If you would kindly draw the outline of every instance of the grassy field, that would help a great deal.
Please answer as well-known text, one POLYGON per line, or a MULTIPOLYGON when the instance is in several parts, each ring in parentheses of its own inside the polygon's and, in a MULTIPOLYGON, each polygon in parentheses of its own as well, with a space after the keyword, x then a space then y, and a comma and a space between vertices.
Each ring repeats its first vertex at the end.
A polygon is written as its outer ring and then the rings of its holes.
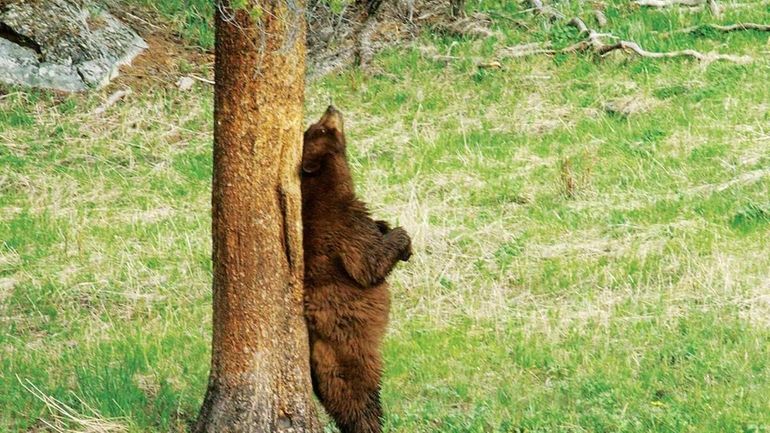
MULTIPOLYGON (((307 120, 317 117, 331 96, 346 115, 352 164, 361 194, 379 216, 402 224, 413 234, 416 256, 392 276, 393 314, 386 346, 385 419, 388 432, 770 432, 770 32, 669 34, 665 32, 700 23, 770 22, 770 6, 763 2, 723 3, 725 14, 717 20, 706 10, 639 10, 620 0, 607 3, 608 30, 652 50, 695 49, 752 56, 751 64, 643 59, 618 54, 600 60, 586 54, 504 60, 502 69, 479 70, 476 61, 493 59, 499 47, 546 39, 561 47, 580 39, 574 29, 529 15, 518 2, 470 1, 469 9, 491 12, 500 35, 480 41, 427 32, 416 43, 377 55, 375 76, 352 69, 311 84, 307 93, 307 120), (461 58, 448 64, 430 60, 422 46, 461 58), (513 20, 525 20, 530 30, 509 26, 513 20)), ((209 224, 212 118, 212 89, 200 85, 191 92, 159 87, 136 92, 98 118, 91 113, 110 91, 67 97, 8 88, 0 100, 0 432, 36 432, 67 428, 84 433, 94 426, 134 432, 184 432, 196 413, 204 392, 209 362, 211 265, 209 224), (53 409, 51 397, 73 409, 69 416, 53 409)), ((168 0, 157 4, 194 43, 211 44, 211 33, 201 15, 188 14, 168 0)), ((561 10, 588 18, 591 10, 564 2, 561 10)))

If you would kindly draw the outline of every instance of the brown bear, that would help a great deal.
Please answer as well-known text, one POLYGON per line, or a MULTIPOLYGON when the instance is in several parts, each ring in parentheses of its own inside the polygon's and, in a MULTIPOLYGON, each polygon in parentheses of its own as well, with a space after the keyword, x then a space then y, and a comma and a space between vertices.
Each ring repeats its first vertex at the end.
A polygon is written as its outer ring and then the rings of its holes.
POLYGON ((330 105, 319 121, 308 128, 304 135, 301 184, 305 266, 305 312, 309 333, 311 357, 311 375, 315 393, 342 433, 380 433, 382 429, 380 394, 382 363, 380 348, 387 323, 390 303, 388 287, 384 280, 399 260, 407 261, 411 255, 411 239, 402 227, 391 229, 386 222, 373 220, 365 204, 356 198, 347 159, 342 114, 330 105))

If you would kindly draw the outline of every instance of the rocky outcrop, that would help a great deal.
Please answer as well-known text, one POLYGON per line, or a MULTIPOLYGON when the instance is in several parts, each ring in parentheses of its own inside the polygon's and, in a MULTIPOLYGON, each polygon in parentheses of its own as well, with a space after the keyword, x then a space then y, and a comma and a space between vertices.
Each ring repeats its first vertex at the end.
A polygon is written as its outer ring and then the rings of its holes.
POLYGON ((148 45, 132 30, 102 8, 86 0, 0 0, 0 82, 11 84, 73 92, 101 88, 117 75, 119 66, 128 63, 148 45))

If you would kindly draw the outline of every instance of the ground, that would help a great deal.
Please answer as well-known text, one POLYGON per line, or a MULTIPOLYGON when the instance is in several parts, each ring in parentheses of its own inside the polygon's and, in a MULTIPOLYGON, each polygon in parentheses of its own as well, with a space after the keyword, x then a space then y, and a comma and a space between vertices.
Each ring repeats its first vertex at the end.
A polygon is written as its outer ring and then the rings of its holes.
MULTIPOLYGON (((385 349, 386 369, 383 398, 388 432, 770 432, 770 241, 770 60, 770 32, 669 33, 689 25, 746 21, 770 23, 770 7, 765 1, 723 2, 724 14, 717 19, 706 9, 641 9, 621 0, 607 2, 608 30, 652 50, 693 48, 753 57, 751 64, 642 59, 617 53, 601 60, 585 53, 497 60, 500 48, 546 39, 561 47, 581 39, 573 28, 533 15, 516 2, 481 0, 468 3, 468 9, 491 15, 496 36, 476 40, 428 30, 414 42, 377 54, 371 73, 353 68, 311 83, 307 90, 307 119, 317 118, 331 99, 346 115, 351 162, 362 198, 373 205, 376 217, 402 223, 413 235, 415 256, 392 276, 393 314, 385 349), (478 69, 477 63, 499 60, 502 68, 478 69), (456 56, 446 64, 428 53, 456 56)), ((0 432, 57 431, 45 423, 78 431, 183 432, 194 418, 206 388, 211 322, 210 204, 212 89, 202 82, 186 93, 172 85, 181 74, 210 74, 203 58, 183 56, 151 81, 121 81, 97 94, 68 96, 6 88, 0 102, 0 432), (117 87, 131 84, 134 92, 99 116, 92 113, 117 87)), ((156 6, 173 22, 152 24, 184 33, 176 44, 210 48, 211 34, 205 22, 180 15, 166 0, 156 6)), ((591 20, 590 5, 559 4, 560 10, 591 20)))

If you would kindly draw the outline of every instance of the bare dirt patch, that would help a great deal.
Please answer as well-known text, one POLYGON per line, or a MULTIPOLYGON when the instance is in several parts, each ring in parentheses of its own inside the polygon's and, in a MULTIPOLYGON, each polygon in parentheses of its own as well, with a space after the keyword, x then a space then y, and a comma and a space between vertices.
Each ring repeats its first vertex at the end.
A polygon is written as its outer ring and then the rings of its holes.
POLYGON ((133 28, 147 43, 149 47, 133 60, 131 64, 121 67, 119 76, 114 80, 112 85, 118 87, 129 87, 135 89, 144 89, 150 87, 173 87, 182 75, 195 74, 209 79, 213 74, 213 67, 214 57, 213 53, 186 44, 180 37, 176 36, 170 24, 149 10, 141 8, 132 9, 131 14, 116 7, 113 13, 133 28))

